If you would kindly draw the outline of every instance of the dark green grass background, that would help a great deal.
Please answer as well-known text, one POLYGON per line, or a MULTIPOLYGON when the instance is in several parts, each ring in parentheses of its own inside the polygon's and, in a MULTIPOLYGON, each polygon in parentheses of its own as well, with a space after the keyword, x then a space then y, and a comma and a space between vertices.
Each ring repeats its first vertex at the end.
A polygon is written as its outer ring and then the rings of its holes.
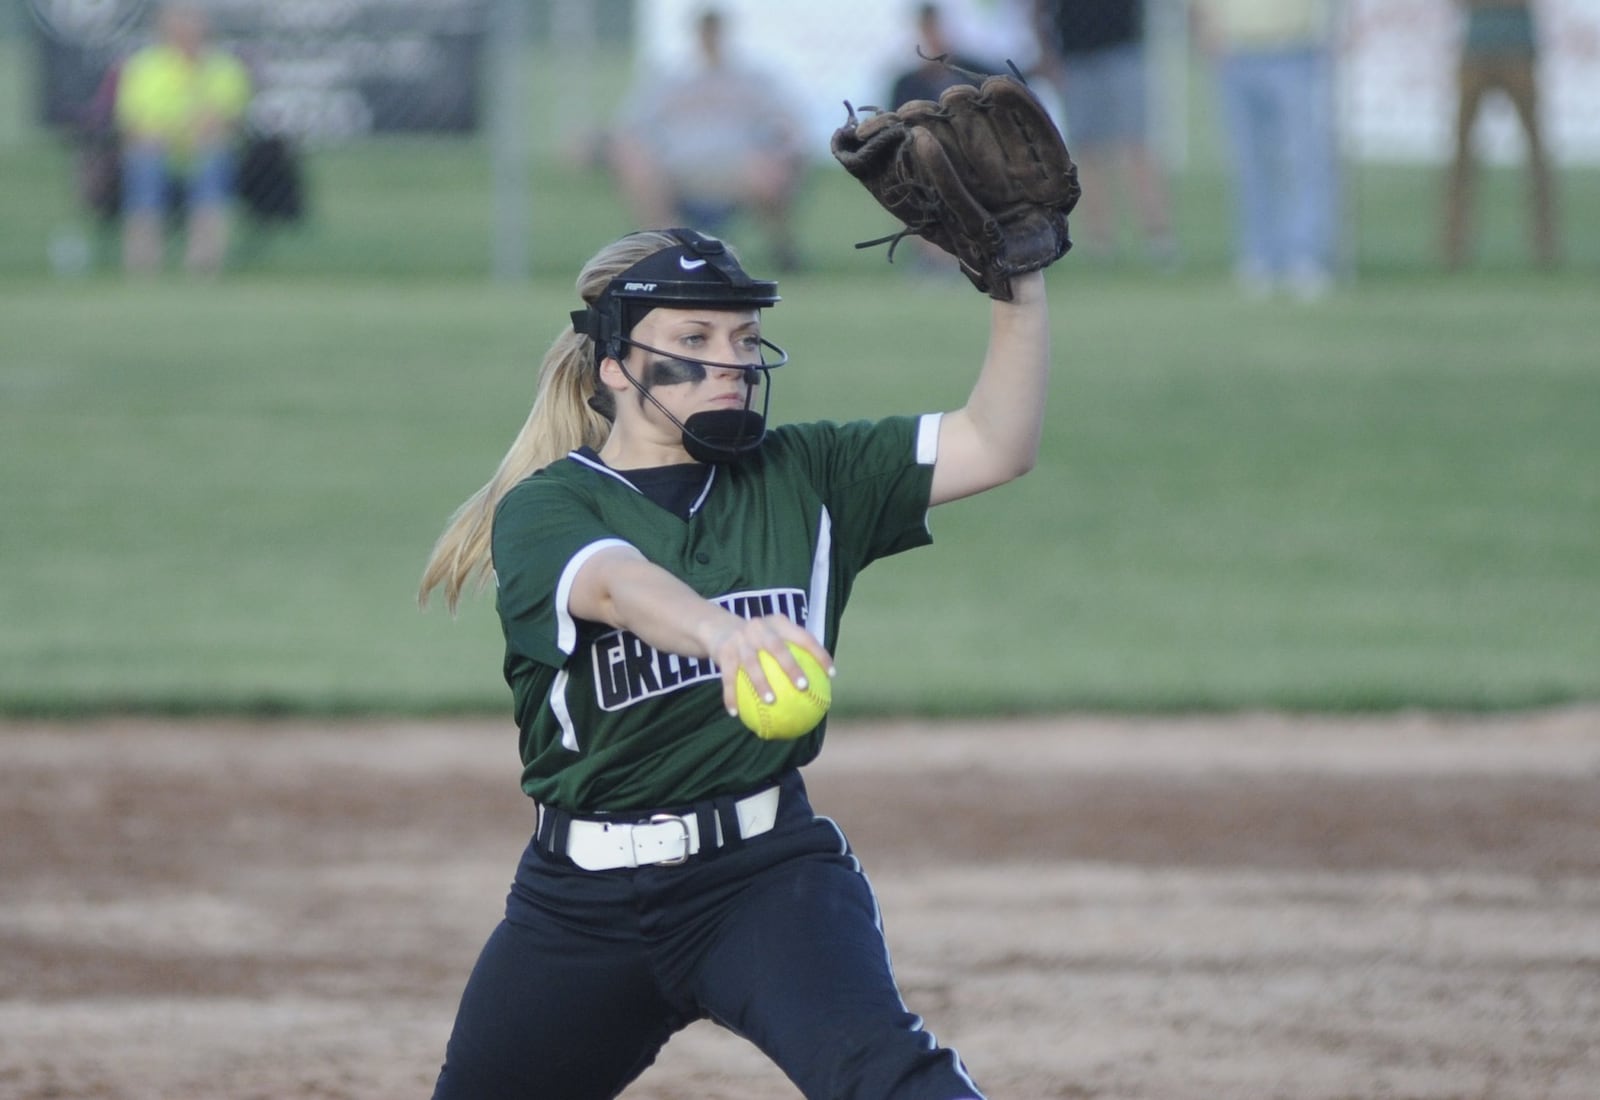
MULTIPOLYGON (((1508 707, 1594 697, 1600 687, 1600 388, 1593 289, 1577 279, 1367 280, 1314 309, 1240 302, 1224 280, 1108 277, 1069 262, 1051 273, 1057 365, 1043 462, 1022 482, 934 511, 935 547, 876 564, 863 579, 841 648, 840 709, 860 712, 1211 708, 1508 707)), ((27 712, 113 708, 433 711, 504 706, 490 601, 473 600, 457 621, 411 603, 422 560, 445 515, 490 473, 531 400, 533 362, 569 303, 564 282, 510 288, 460 280, 372 284, 276 278, 197 287, 13 282, 4 287, 5 360, 0 369, 0 707, 27 712)), ((870 415, 959 404, 982 349, 986 302, 964 286, 926 286, 874 275, 789 278, 767 330, 796 356, 775 378, 779 418, 870 415)))
MULTIPOLYGON (((851 714, 1214 709, 1506 708, 1600 698, 1600 173, 1570 168, 1563 176, 1569 266, 1554 276, 1524 270, 1520 176, 1508 168, 1488 175, 1478 265, 1456 278, 1434 270, 1435 171, 1362 167, 1351 180, 1353 282, 1317 306, 1242 301, 1227 278, 1226 185, 1204 150, 1176 184, 1187 262, 1174 276, 1073 255, 1051 271, 1056 371, 1042 463, 1026 480, 932 513, 936 546, 876 564, 861 580, 839 651, 838 710, 851 714)), ((267 242, 243 269, 214 286, 174 278, 130 286, 103 266, 82 279, 51 279, 44 259, 51 234, 79 223, 58 140, 0 129, 0 713, 166 711, 505 712, 498 630, 489 595, 469 601, 458 619, 413 604, 421 564, 446 515, 490 473, 527 412, 537 360, 571 306, 574 266, 624 227, 606 182, 543 154, 535 161, 533 282, 512 287, 485 279, 489 232, 486 156, 474 143, 380 143, 315 156, 311 224, 267 242)), ((844 418, 952 407, 962 402, 982 353, 988 304, 965 284, 923 282, 850 244, 884 231, 884 217, 843 174, 819 167, 802 211, 810 270, 787 279, 766 331, 795 356, 776 376, 775 419, 844 418)), ((754 269, 766 267, 760 237, 736 233, 754 269)))

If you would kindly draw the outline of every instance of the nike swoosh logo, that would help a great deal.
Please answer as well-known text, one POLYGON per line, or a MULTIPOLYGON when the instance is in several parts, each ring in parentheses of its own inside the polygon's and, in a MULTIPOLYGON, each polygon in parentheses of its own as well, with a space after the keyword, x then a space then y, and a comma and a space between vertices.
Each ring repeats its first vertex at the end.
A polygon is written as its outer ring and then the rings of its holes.
POLYGON ((705 259, 691 260, 686 257, 679 257, 680 266, 685 270, 694 270, 703 266, 708 262, 705 259))

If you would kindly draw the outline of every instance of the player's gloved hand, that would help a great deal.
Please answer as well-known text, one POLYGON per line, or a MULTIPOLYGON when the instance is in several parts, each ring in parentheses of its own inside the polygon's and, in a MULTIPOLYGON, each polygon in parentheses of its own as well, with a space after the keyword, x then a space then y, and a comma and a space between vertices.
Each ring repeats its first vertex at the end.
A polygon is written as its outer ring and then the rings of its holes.
POLYGON ((849 120, 830 140, 834 156, 905 228, 893 235, 857 246, 895 242, 908 233, 918 234, 956 258, 964 274, 980 290, 998 300, 1011 301, 1010 277, 1050 266, 1071 248, 1066 218, 1080 196, 1077 169, 1056 126, 1041 103, 1018 78, 990 75, 980 86, 958 85, 947 89, 937 101, 913 100, 893 111, 879 112, 862 121, 847 101, 849 120))

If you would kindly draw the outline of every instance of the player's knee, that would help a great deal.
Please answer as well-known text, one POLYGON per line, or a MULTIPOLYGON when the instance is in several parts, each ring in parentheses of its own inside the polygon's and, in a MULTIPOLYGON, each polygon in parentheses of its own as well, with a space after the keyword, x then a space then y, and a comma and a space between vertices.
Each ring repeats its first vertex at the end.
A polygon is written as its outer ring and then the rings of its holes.
POLYGON ((857 1027, 833 1045, 829 1095, 880 1098, 887 1100, 963 1100, 980 1096, 955 1051, 939 1046, 935 1038, 921 1027, 920 1019, 904 1011, 857 1027))

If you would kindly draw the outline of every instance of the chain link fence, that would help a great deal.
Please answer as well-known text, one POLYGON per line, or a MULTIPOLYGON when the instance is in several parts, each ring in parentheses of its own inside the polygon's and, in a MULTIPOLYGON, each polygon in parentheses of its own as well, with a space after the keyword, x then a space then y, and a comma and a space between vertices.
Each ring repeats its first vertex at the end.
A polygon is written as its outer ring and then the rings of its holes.
MULTIPOLYGON (((255 89, 238 149, 234 269, 269 272, 394 276, 566 275, 600 242, 628 228, 626 211, 592 148, 628 88, 693 57, 693 22, 706 0, 189 0, 207 15, 217 42, 245 63, 255 89)), ((85 274, 117 267, 119 137, 111 105, 121 64, 154 35, 158 0, 16 0, 0 9, 0 215, 0 274, 85 274)), ((1438 204, 1440 165, 1448 153, 1460 12, 1452 0, 1332 0, 1341 160, 1351 185, 1342 228, 1354 263, 1387 246, 1366 226, 1380 201, 1438 204), (1373 199, 1395 179, 1402 199, 1373 199)), ((885 98, 896 73, 915 63, 920 5, 909 0, 721 0, 743 62, 767 66, 800 103, 814 157, 801 229, 813 237, 883 228, 827 155, 827 136, 843 118, 845 97, 860 103, 885 98)), ((1141 10, 1148 141, 1170 190, 1172 231, 1190 268, 1227 267, 1229 174, 1207 58, 1195 45, 1185 0, 1145 0, 1141 10)), ((1538 0, 1548 131, 1571 210, 1566 232, 1577 237, 1596 202, 1595 164, 1600 162, 1600 0, 1538 0)), ((1059 113, 1063 106, 1035 33, 1031 0, 946 0, 938 6, 954 45, 994 67, 1018 63, 1059 113)), ((1479 130, 1489 161, 1512 165, 1523 152, 1509 104, 1492 101, 1479 130)), ((1079 33, 1113 29, 1119 4, 1063 3, 1079 33)), ((1432 259, 1420 231, 1405 243, 1419 265, 1432 259)), ((1137 209, 1122 214, 1124 236, 1137 237, 1137 209)), ((1125 200, 1121 183, 1107 179, 1103 190, 1125 200)))
MULTIPOLYGON (((572 119, 600 112, 612 74, 626 76, 634 16, 629 0, 189 0, 181 6, 202 13, 212 46, 240 60, 250 77, 251 97, 234 146, 234 219, 238 232, 231 267, 267 270, 387 275, 528 274, 534 249, 530 215, 547 176, 560 179, 551 198, 577 185, 563 151, 572 119)), ((21 232, 0 248, 0 271, 75 274, 116 266, 125 174, 124 138, 116 106, 123 70, 138 50, 159 42, 160 0, 16 0, 0 19, 0 156, 12 165, 10 195, 0 207, 21 232)), ((183 204, 182 189, 168 187, 176 230, 183 204)))

